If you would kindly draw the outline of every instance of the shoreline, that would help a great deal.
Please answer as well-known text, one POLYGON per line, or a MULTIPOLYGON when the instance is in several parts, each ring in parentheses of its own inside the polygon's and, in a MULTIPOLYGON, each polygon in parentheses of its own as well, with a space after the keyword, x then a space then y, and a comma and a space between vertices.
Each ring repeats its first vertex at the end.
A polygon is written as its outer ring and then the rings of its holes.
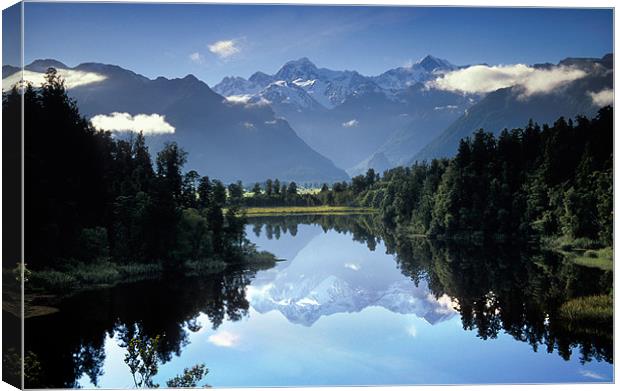
MULTIPOLYGON (((59 301, 83 292, 96 290, 113 288, 119 285, 166 278, 166 272, 160 263, 139 265, 152 269, 147 273, 127 273, 111 279, 98 275, 92 276, 93 281, 84 281, 78 272, 53 270, 39 271, 31 271, 31 276, 36 282, 29 281, 29 285, 24 292, 25 304, 25 319, 38 316, 48 315, 58 311, 56 305, 59 301), (72 283, 57 285, 50 281, 42 281, 40 275, 51 272, 64 279, 70 279, 72 283)), ((228 263, 217 260, 210 264, 188 261, 184 263, 182 268, 171 278, 183 278, 202 277, 224 272, 229 268, 242 267, 248 267, 260 270, 273 267, 282 260, 266 252, 262 251, 251 254, 246 254, 242 260, 228 263)), ((108 267, 114 268, 117 272, 122 268, 128 266, 108 262, 108 267)), ((86 265, 87 271, 95 271, 100 265, 86 265)), ((5 305, 3 301, 3 309, 6 310, 5 305)))
POLYGON ((328 215, 351 214, 373 214, 377 212, 375 208, 361 207, 339 206, 329 206, 322 205, 318 206, 288 206, 266 207, 247 207, 243 209, 246 217, 276 216, 297 215, 318 215, 323 214, 328 215))

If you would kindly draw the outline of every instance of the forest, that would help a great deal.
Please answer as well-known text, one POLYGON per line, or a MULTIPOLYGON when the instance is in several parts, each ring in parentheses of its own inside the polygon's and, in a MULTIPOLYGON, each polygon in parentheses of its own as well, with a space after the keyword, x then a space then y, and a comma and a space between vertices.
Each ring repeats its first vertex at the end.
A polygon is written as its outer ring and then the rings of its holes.
POLYGON ((609 246, 612 242, 613 216, 613 112, 610 106, 600 110, 595 118, 577 117, 575 122, 560 117, 552 126, 543 125, 542 129, 532 121, 523 129, 503 130, 499 136, 479 130, 471 137, 461 141, 457 155, 449 161, 433 161, 429 164, 419 163, 409 168, 399 168, 389 171, 380 182, 363 196, 362 203, 379 207, 385 220, 400 225, 408 225, 415 233, 424 233, 434 237, 546 237, 563 238, 583 244, 609 246))
MULTIPOLYGON (((25 241, 26 276, 30 286, 51 290, 68 290, 96 283, 111 283, 129 279, 138 279, 162 273, 197 273, 221 268, 231 263, 244 262, 251 258, 269 262, 269 255, 257 252, 245 238, 243 217, 234 206, 226 208, 226 188, 220 181, 212 180, 193 171, 183 174, 183 167, 188 155, 175 143, 168 143, 152 158, 142 133, 125 138, 112 137, 110 133, 96 130, 88 120, 80 115, 76 102, 68 97, 64 82, 51 67, 46 74, 46 81, 40 89, 28 84, 23 90, 25 138, 25 241)), ((19 128, 22 93, 15 87, 2 98, 5 125, 19 128)))
MULTIPOLYGON (((372 170, 346 181, 327 184, 311 191, 302 191, 295 182, 286 183, 271 178, 248 189, 239 181, 228 184, 193 171, 182 171, 188 155, 175 143, 168 143, 152 158, 142 133, 120 138, 98 130, 80 114, 75 101, 68 97, 63 81, 51 67, 41 88, 26 86, 24 90, 25 134, 25 202, 26 258, 32 284, 50 288, 70 288, 91 283, 137 278, 159 273, 213 270, 244 259, 269 259, 268 254, 258 252, 244 237, 244 207, 309 206, 348 206, 375 209, 386 226, 434 238, 456 240, 542 240, 567 249, 574 247, 592 249, 608 247, 612 244, 613 201, 613 108, 603 107, 594 118, 559 119, 552 125, 540 126, 531 120, 523 129, 504 130, 497 136, 481 129, 461 142, 455 157, 390 169, 381 175, 372 170)), ((15 88, 3 98, 6 126, 19 125, 21 93, 15 88)))
POLYGON ((379 175, 371 169, 366 174, 354 177, 350 183, 334 183, 331 188, 324 184, 320 192, 310 197, 318 203, 332 205, 351 205, 375 208, 388 227, 397 228, 439 239, 478 241, 487 239, 502 240, 521 238, 552 241, 562 245, 590 248, 606 247, 612 245, 613 215, 613 109, 609 106, 601 109, 595 118, 577 117, 574 121, 560 118, 551 126, 540 126, 532 121, 523 129, 503 130, 498 136, 480 129, 471 136, 461 141, 456 156, 450 159, 435 159, 430 162, 416 162, 413 166, 393 168, 379 175))
POLYGON ((364 175, 353 177, 351 181, 323 185, 319 192, 297 195, 284 185, 279 193, 274 192, 271 179, 266 182, 266 191, 261 192, 260 184, 256 184, 253 191, 256 196, 244 198, 242 203, 248 206, 297 205, 343 205, 374 208, 387 226, 441 239, 479 241, 487 239, 500 240, 541 240, 558 247, 599 248, 611 246, 613 225, 613 109, 609 106, 601 109, 593 119, 579 116, 575 120, 560 118, 552 125, 539 125, 531 120, 524 128, 504 130, 497 136, 481 129, 461 141, 456 156, 450 159, 435 159, 430 162, 416 162, 412 167, 395 167, 380 175, 371 169, 364 175))
POLYGON ((441 240, 429 240, 425 237, 408 235, 406 231, 389 229, 378 214, 354 216, 276 216, 247 219, 255 233, 263 231, 268 238, 277 238, 288 232, 293 236, 297 234, 299 224, 316 224, 327 230, 332 229, 338 232, 351 233, 353 240, 366 245, 370 251, 375 251, 378 242, 384 243, 388 253, 394 255, 399 268, 416 285, 426 280, 433 295, 438 298, 445 294, 457 300, 463 328, 475 331, 480 339, 496 339, 504 332, 517 340, 528 343, 534 351, 543 349, 549 353, 556 352, 567 361, 575 353, 581 362, 596 360, 613 361, 613 271, 576 264, 558 252, 514 243, 488 242, 485 246, 441 240))
MULTIPOLYGON (((492 340, 505 333, 530 345, 532 349, 557 354, 567 361, 574 355, 584 362, 595 360, 613 362, 613 306, 612 302, 613 272, 576 265, 553 251, 537 251, 518 245, 463 246, 444 241, 431 241, 421 237, 413 238, 385 227, 380 216, 367 214, 355 216, 324 215, 249 217, 247 221, 254 231, 275 239, 287 233, 295 237, 303 225, 319 225, 322 229, 351 234, 353 240, 375 251, 379 242, 384 243, 388 253, 393 254, 400 270, 416 284, 426 279, 435 298, 447 294, 461 303, 458 310, 465 330, 474 330, 479 338, 492 340), (574 310, 585 300, 591 311, 574 310)), ((246 268, 211 274, 208 279, 199 276, 183 279, 183 285, 174 280, 144 281, 133 284, 119 284, 103 295, 96 291, 86 291, 73 296, 59 317, 32 317, 27 324, 29 336, 27 348, 50 366, 39 369, 37 377, 28 379, 32 388, 49 386, 76 387, 85 375, 97 386, 103 374, 106 335, 117 334, 124 348, 133 339, 140 336, 153 340, 164 335, 157 347, 159 363, 164 365, 178 355, 189 342, 190 334, 206 326, 216 330, 226 321, 239 321, 249 316, 250 304, 246 289, 259 271, 254 264, 246 268), (203 325, 196 319, 199 314, 205 314, 209 322, 203 325), (61 332, 73 328, 81 330, 82 334, 61 332), (136 287, 148 295, 134 295, 136 287), (123 306, 115 307, 113 302, 123 302, 123 306), (48 338, 51 332, 59 338, 48 338)))

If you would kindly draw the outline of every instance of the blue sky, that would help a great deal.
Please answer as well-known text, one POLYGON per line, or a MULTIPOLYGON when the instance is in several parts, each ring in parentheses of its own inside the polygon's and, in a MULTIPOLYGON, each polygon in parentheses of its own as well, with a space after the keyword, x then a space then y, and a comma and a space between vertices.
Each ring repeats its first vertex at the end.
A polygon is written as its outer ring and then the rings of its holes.
POLYGON ((212 85, 228 75, 248 77, 257 70, 273 73, 288 60, 307 57, 319 66, 334 69, 354 69, 366 75, 374 75, 431 54, 461 65, 475 63, 501 64, 555 62, 570 56, 599 57, 613 50, 613 15, 611 10, 470 8, 257 6, 165 4, 68 4, 27 3, 25 7, 25 64, 39 58, 53 58, 72 66, 85 62, 101 62, 119 65, 149 77, 182 77, 190 73, 212 85))

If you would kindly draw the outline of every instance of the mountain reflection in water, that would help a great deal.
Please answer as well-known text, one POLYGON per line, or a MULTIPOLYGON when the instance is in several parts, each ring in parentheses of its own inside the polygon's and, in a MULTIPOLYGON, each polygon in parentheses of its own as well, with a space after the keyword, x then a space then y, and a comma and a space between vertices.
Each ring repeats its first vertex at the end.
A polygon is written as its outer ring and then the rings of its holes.
POLYGON ((81 293, 60 301, 58 313, 26 320, 26 350, 36 354, 42 367, 40 379, 27 387, 128 387, 131 383, 121 344, 137 330, 146 336, 164 335, 158 351, 163 364, 156 380, 161 383, 197 362, 205 362, 211 371, 205 381, 214 386, 341 385, 382 384, 612 381, 613 323, 590 325, 564 320, 557 309, 571 298, 604 294, 612 288, 612 273, 570 264, 556 253, 532 250, 523 245, 489 244, 478 246, 438 243, 389 232, 372 216, 292 216, 249 219, 246 229, 250 240, 283 260, 266 271, 250 267, 233 269, 206 277, 163 281, 148 281, 81 293))

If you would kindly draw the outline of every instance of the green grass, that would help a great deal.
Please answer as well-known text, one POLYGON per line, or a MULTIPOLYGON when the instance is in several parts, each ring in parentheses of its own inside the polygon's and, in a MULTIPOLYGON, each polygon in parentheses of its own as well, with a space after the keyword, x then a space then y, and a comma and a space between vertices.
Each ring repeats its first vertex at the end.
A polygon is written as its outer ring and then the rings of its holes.
POLYGON ((73 291, 103 285, 113 285, 122 282, 126 282, 150 278, 154 278, 160 275, 162 271, 162 267, 158 264, 131 264, 121 265, 106 261, 102 261, 90 264, 80 262, 67 264, 60 270, 38 270, 32 271, 31 277, 27 284, 27 288, 34 290, 42 290, 48 292, 55 292, 59 293, 73 291))
POLYGON ((611 247, 607 247, 602 249, 596 250, 587 250, 579 255, 573 255, 571 258, 573 262, 579 265, 589 267, 598 268, 607 271, 613 271, 613 251, 611 247))
POLYGON ((557 237, 541 237, 541 244, 546 248, 562 252, 582 252, 589 249, 599 249, 604 247, 604 245, 598 241, 586 238, 572 238, 565 236, 561 236, 557 237))
POLYGON ((613 247, 604 247, 601 242, 585 238, 571 238, 563 236, 551 238, 549 237, 543 238, 541 243, 544 248, 561 253, 570 261, 578 265, 587 267, 598 268, 605 271, 613 271, 613 247))
POLYGON ((274 256, 273 254, 266 251, 257 251, 252 254, 246 255, 245 262, 248 264, 260 266, 265 266, 268 268, 275 266, 279 259, 274 256))
POLYGON ((47 291, 56 292, 66 292, 77 288, 79 284, 76 278, 68 273, 55 270, 44 270, 40 271, 33 271, 31 278, 27 285, 47 291))
POLYGON ((613 299, 611 295, 595 295, 593 296, 580 297, 568 301, 560 306, 560 315, 564 320, 572 322, 585 322, 597 324, 613 321, 613 299))
POLYGON ((259 216, 285 215, 304 214, 364 214, 373 213, 374 209, 370 208, 366 208, 342 206, 332 206, 322 205, 320 206, 294 206, 272 207, 252 207, 245 209, 246 216, 250 217, 259 216))
POLYGON ((219 272, 225 270, 227 265, 224 261, 220 260, 210 260, 209 262, 188 260, 183 263, 183 266, 185 275, 189 276, 206 275, 219 272))

